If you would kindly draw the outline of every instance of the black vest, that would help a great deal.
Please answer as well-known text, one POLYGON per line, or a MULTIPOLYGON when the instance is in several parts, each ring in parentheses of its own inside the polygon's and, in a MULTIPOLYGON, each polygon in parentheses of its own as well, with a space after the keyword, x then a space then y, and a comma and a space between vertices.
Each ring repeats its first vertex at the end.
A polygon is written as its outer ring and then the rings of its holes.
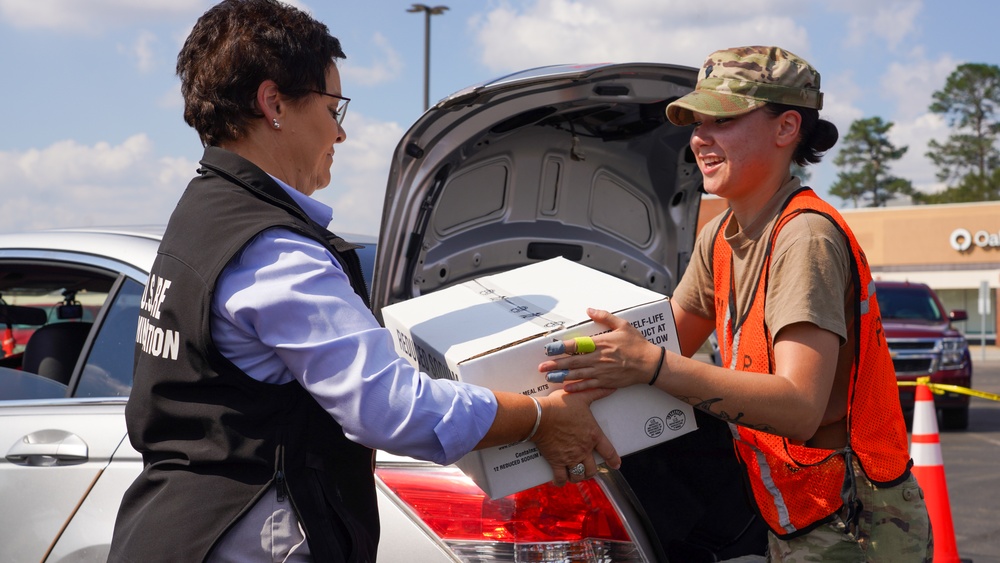
POLYGON ((137 338, 134 384, 125 412, 130 442, 143 456, 144 470, 124 495, 116 523, 109 561, 203 561, 215 543, 271 485, 292 504, 304 528, 315 561, 374 562, 379 528, 373 473, 374 451, 348 440, 340 427, 296 381, 277 386, 255 381, 219 354, 210 335, 210 305, 218 276, 230 260, 259 233, 274 226, 290 229, 322 244, 337 258, 358 294, 368 303, 364 281, 354 247, 313 222, 267 174, 245 159, 219 148, 206 148, 199 177, 192 180, 169 221, 142 300, 137 338))

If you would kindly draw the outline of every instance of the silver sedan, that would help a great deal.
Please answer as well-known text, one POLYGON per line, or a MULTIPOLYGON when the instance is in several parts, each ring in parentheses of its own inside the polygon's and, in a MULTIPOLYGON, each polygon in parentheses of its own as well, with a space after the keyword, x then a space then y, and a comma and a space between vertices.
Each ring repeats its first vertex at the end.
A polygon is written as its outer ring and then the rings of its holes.
MULTIPOLYGON (((118 228, 114 230, 64 230, 0 236, 0 326, 9 324, 15 337, 11 352, 0 359, 0 494, 0 561, 104 562, 107 558, 114 522, 122 495, 141 469, 142 461, 127 439, 124 411, 132 381, 132 362, 140 297, 160 239, 158 230, 118 228)), ((618 509, 599 480, 558 489, 547 486, 493 502, 456 468, 424 463, 379 452, 377 474, 382 533, 379 561, 508 561, 543 550, 555 558, 537 560, 641 561, 642 531, 628 529, 626 523, 639 520, 631 511, 618 509), (595 554, 619 553, 612 560, 595 554)), ((373 239, 360 239, 369 246, 364 255, 369 270, 374 253, 373 239)))

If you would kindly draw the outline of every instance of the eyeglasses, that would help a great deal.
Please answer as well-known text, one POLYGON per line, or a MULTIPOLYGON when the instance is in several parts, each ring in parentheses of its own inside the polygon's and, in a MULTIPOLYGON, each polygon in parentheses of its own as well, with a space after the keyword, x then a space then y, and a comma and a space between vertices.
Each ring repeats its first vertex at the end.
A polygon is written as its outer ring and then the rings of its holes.
POLYGON ((347 112, 347 108, 351 99, 349 98, 333 94, 318 90, 313 90, 314 93, 338 99, 344 101, 338 107, 334 113, 334 116, 338 124, 342 124, 347 112))

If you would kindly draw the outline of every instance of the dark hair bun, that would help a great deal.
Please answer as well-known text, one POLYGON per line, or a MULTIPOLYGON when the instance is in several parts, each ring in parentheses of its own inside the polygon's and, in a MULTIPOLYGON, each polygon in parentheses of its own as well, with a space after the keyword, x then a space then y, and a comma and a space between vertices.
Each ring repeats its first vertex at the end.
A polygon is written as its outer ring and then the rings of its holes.
POLYGON ((839 138, 839 133, 835 125, 831 122, 823 119, 819 119, 810 137, 807 141, 811 148, 818 152, 825 152, 834 146, 839 138))

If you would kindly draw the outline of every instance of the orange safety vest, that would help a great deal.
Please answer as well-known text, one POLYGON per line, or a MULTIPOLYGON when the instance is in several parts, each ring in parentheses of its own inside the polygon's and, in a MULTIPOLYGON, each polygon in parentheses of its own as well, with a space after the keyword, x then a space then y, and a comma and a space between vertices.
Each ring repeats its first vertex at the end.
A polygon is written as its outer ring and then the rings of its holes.
POLYGON ((770 269, 771 251, 782 227, 801 212, 817 213, 829 219, 840 230, 851 253, 851 277, 857 299, 854 303, 854 352, 847 406, 848 446, 839 450, 813 448, 777 435, 730 424, 737 450, 758 511, 775 535, 785 539, 801 535, 829 520, 844 506, 849 507, 851 519, 857 507, 850 457, 855 457, 871 481, 882 486, 892 486, 907 478, 911 464, 894 369, 884 338, 874 285, 866 258, 855 237, 839 213, 806 187, 791 195, 784 205, 769 240, 755 294, 747 310, 737 318, 732 279, 731 248, 722 235, 731 216, 724 218, 714 240, 712 262, 716 302, 716 323, 723 365, 741 371, 774 374, 773 338, 765 325, 766 291, 770 269))

